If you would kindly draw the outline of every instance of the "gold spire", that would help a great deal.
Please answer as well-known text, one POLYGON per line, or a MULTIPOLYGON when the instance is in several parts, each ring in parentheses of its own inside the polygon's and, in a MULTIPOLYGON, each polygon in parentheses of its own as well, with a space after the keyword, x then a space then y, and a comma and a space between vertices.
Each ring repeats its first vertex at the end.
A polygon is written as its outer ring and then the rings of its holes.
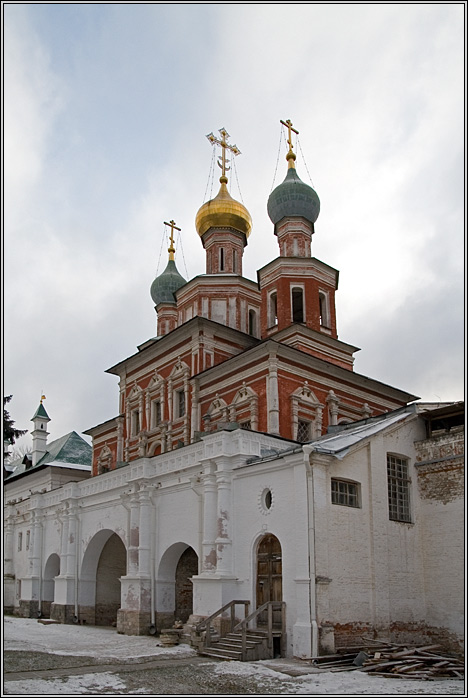
POLYGON ((164 225, 167 225, 171 227, 170 240, 170 245, 168 249, 169 257, 169 261, 174 261, 175 248, 174 247, 174 239, 173 235, 174 233, 174 229, 179 231, 180 233, 181 229, 177 227, 174 220, 172 220, 168 223, 169 222, 164 222, 164 225))
POLYGON ((218 131, 221 135, 221 140, 215 137, 213 133, 207 135, 208 140, 212 143, 212 145, 216 144, 221 146, 222 150, 221 158, 218 159, 218 166, 222 169, 222 174, 220 178, 220 183, 227 183, 226 173, 230 168, 227 164, 228 160, 226 158, 226 150, 230 150, 235 155, 241 154, 236 145, 231 145, 227 143, 227 140, 230 136, 224 127, 218 131))
POLYGON ((288 168, 295 168, 294 160, 296 160, 296 156, 293 151, 293 148, 291 132, 293 132, 298 135, 300 133, 295 129, 293 128, 292 123, 290 119, 285 121, 281 120, 279 122, 288 128, 288 140, 289 150, 286 156, 288 163, 288 168))

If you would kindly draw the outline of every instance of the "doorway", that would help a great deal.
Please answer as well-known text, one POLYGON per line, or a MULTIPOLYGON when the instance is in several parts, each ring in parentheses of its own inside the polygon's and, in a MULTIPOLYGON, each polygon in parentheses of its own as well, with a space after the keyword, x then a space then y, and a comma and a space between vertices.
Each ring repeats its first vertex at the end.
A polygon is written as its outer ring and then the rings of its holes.
MULTIPOLYGON (((281 545, 277 537, 272 534, 266 534, 259 542, 257 553, 257 573, 256 596, 256 608, 269 601, 282 602, 282 554, 281 545)), ((281 625, 281 609, 273 610, 273 621, 274 625, 281 625)), ((259 623, 267 623, 267 611, 264 611, 259 617, 259 623)))

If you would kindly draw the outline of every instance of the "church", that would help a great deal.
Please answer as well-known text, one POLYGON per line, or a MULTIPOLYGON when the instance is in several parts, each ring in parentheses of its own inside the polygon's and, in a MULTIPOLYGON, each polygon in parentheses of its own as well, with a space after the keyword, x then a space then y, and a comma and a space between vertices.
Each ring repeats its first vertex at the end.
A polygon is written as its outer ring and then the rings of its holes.
MULTIPOLYGON (((30 479, 36 469, 34 452, 28 475, 13 472, 5 481, 5 608, 29 618, 45 613, 62 622, 114 625, 120 634, 149 634, 183 624, 188 639, 212 623, 218 630, 228 617, 276 627, 277 647, 283 655, 307 658, 359 643, 363 636, 405 642, 437 642, 458 651, 463 640, 463 503, 464 403, 421 404, 416 396, 353 371, 355 347, 338 339, 335 296, 338 286, 338 271, 310 254, 320 207, 319 195, 298 176, 292 136, 296 131, 289 120, 282 123, 287 130, 286 176, 270 195, 266 205, 280 254, 258 271, 255 282, 242 275, 243 256, 253 227, 250 213, 228 191, 229 157, 239 154, 224 128, 207 139, 220 150, 220 192, 197 211, 194 226, 206 253, 206 272, 186 281, 175 266, 174 220, 170 220, 167 268, 152 281, 150 292, 157 315, 157 334, 107 371, 119 379, 117 414, 84 432, 92 438, 91 477, 69 465, 69 481, 31 490, 30 479), (29 544, 19 547, 18 535, 29 544)), ((41 404, 33 419, 37 436, 33 450, 48 450, 44 438, 49 417, 41 404)))

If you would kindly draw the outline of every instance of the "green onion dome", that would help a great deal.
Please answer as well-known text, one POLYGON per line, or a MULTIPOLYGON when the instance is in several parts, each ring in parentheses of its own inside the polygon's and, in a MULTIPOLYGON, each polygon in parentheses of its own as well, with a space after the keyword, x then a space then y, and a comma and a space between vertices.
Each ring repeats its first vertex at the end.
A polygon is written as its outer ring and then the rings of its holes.
POLYGON ((296 157, 290 151, 289 156, 289 165, 287 174, 283 182, 272 191, 269 197, 267 207, 268 215, 275 226, 278 223, 285 217, 302 217, 314 224, 318 217, 320 210, 320 201, 318 196, 314 189, 302 181, 297 174, 293 160, 296 157))
POLYGON ((153 300, 156 306, 161 303, 170 303, 175 304, 176 300, 174 294, 177 290, 187 283, 185 279, 181 276, 176 267, 175 261, 173 259, 169 259, 167 266, 163 273, 155 278, 151 286, 150 293, 153 300))

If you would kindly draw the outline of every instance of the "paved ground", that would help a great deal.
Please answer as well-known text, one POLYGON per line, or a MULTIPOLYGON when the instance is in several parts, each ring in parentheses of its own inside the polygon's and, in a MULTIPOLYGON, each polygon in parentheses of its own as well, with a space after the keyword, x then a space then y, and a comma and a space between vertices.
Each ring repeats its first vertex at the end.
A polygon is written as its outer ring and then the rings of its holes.
POLYGON ((35 620, 4 617, 4 660, 3 669, 4 689, 2 695, 15 696, 30 695, 150 695, 154 696, 177 695, 344 695, 466 695, 463 682, 454 680, 428 682, 372 677, 361 671, 330 672, 316 669, 308 662, 290 659, 278 659, 261 662, 227 662, 199 656, 185 644, 170 649, 162 647, 157 637, 131 637, 120 635, 113 628, 55 625, 44 625, 35 620))

